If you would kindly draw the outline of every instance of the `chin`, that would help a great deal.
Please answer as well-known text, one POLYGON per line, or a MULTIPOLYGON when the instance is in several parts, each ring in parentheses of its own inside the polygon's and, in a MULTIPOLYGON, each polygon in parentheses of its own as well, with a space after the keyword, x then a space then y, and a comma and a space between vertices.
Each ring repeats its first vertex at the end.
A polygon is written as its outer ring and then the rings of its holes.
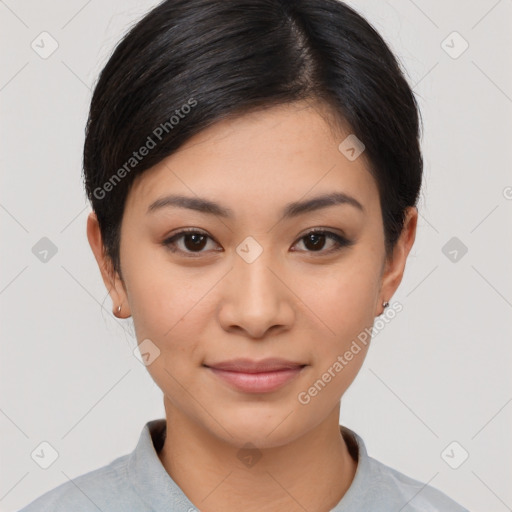
POLYGON ((221 424, 225 429, 215 423, 214 427, 216 434, 226 442, 239 448, 243 448, 245 444, 250 443, 261 449, 272 448, 282 446, 298 438, 308 430, 308 424, 298 423, 298 415, 293 412, 293 407, 287 408, 275 403, 271 408, 267 403, 265 407, 258 408, 257 405, 264 405, 260 403, 252 407, 241 407, 236 411, 224 414, 221 424))

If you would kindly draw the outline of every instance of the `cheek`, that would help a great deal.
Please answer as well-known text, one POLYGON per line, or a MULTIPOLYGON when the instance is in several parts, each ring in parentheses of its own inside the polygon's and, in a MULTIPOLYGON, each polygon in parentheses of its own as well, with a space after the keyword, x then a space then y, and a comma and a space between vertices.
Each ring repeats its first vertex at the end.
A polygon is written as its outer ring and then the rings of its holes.
POLYGON ((191 292, 191 280, 189 275, 171 264, 166 256, 165 249, 147 241, 142 242, 132 238, 127 234, 124 241, 123 268, 127 282, 128 297, 135 328, 143 338, 153 336, 160 338, 185 316, 192 306, 188 303, 194 300, 191 292))
POLYGON ((319 319, 322 326, 320 338, 314 347, 314 370, 309 381, 297 397, 300 408, 304 408, 312 416, 323 415, 326 407, 335 407, 341 397, 354 380, 364 362, 371 339, 371 330, 374 320, 374 307, 379 288, 379 269, 373 257, 355 256, 347 260, 334 272, 319 279, 319 275, 315 276, 316 286, 304 286, 303 293, 304 301, 319 319))
POLYGON ((201 364, 201 330, 203 326, 198 319, 207 313, 204 309, 208 302, 200 299, 210 287, 202 280, 187 278, 182 271, 171 272, 164 264, 158 272, 155 268, 140 266, 143 270, 132 272, 129 290, 130 294, 130 305, 137 340, 139 344, 149 339, 153 345, 148 345, 159 355, 146 368, 154 381, 173 403, 179 402, 184 393, 184 388, 190 366, 201 364), (191 281, 196 283, 196 286, 190 286, 191 281))
POLYGON ((192 286, 191 282, 197 282, 189 274, 172 266, 165 259, 165 252, 157 250, 153 247, 143 247, 132 244, 125 251, 126 256, 123 262, 123 268, 127 282, 128 297, 136 335, 139 344, 146 339, 150 339, 158 348, 163 356, 171 351, 176 359, 183 353, 194 349, 194 337, 189 320, 195 313, 195 309, 204 293, 192 286))
MULTIPOLYGON (((344 260, 330 271, 320 270, 301 279, 297 293, 310 310, 309 315, 317 318, 322 334, 326 341, 333 340, 333 348, 340 350, 360 333, 373 324, 375 302, 378 295, 380 282, 379 277, 380 273, 376 258, 368 257, 354 252, 353 256, 344 260)), ((327 348, 332 344, 327 343, 327 348)))

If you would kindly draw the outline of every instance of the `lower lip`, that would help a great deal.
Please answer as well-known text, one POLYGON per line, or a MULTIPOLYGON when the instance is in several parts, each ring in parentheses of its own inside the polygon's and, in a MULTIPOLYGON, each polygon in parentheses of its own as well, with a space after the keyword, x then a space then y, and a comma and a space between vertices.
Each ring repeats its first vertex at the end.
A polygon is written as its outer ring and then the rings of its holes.
POLYGON ((232 371, 222 370, 210 367, 209 369, 216 375, 239 390, 248 393, 262 393, 275 391, 283 386, 299 375, 299 374, 304 367, 299 367, 259 373, 245 373, 232 371))

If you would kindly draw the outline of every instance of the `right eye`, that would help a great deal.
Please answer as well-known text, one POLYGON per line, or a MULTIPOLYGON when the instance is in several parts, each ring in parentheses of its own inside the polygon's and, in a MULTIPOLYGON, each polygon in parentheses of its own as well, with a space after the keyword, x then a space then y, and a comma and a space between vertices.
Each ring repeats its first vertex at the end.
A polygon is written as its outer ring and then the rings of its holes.
POLYGON ((162 244, 174 253, 180 253, 187 257, 196 257, 202 253, 207 252, 203 250, 208 244, 208 240, 214 241, 211 237, 204 232, 194 228, 183 230, 165 239, 162 244))

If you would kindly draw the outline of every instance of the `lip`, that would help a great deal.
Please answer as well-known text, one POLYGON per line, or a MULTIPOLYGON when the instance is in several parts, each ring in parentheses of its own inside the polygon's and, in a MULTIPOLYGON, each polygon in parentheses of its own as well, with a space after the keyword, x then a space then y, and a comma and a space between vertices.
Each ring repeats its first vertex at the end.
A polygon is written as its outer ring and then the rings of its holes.
POLYGON ((247 359, 236 359, 207 365, 203 365, 207 368, 215 375, 238 390, 247 393, 262 393, 275 391, 296 378, 307 365, 289 360, 274 358, 270 358, 258 361, 247 359))

